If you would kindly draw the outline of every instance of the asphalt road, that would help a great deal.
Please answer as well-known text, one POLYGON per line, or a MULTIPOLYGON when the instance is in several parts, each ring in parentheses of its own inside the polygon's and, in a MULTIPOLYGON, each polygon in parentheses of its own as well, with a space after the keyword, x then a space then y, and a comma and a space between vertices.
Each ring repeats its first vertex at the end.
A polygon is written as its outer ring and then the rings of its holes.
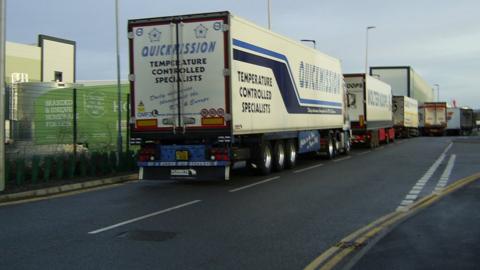
POLYGON ((402 206, 419 180, 427 178, 414 201, 430 193, 438 186, 439 180, 447 178, 446 184, 480 171, 479 155, 480 145, 478 138, 422 137, 396 142, 372 151, 365 149, 355 149, 350 156, 328 161, 317 158, 304 158, 295 169, 273 174, 267 177, 254 176, 247 171, 235 172, 232 181, 215 183, 135 182, 110 188, 63 197, 21 204, 0 206, 0 269, 302 269, 325 250, 353 231, 402 206))

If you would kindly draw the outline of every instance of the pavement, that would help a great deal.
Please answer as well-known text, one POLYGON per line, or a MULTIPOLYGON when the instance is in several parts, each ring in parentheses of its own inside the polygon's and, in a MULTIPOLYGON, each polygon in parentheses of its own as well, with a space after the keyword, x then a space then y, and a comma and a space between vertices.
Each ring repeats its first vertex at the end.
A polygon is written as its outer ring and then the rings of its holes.
POLYGON ((47 198, 38 201, 0 206, 0 269, 225 269, 300 269, 310 264, 347 235, 398 209, 415 186, 423 183, 415 202, 432 193, 442 180, 446 184, 480 171, 479 155, 480 143, 471 138, 435 137, 422 137, 395 142, 375 150, 356 149, 349 156, 330 161, 312 157, 304 157, 295 169, 276 173, 266 177, 257 176, 246 170, 235 171, 231 181, 213 183, 134 181, 93 191, 68 196, 47 198))

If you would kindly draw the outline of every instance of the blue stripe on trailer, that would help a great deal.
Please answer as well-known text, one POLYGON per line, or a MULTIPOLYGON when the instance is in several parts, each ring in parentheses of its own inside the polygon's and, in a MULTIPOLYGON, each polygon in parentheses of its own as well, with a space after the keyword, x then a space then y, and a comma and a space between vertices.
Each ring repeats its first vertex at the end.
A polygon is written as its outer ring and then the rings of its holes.
MULTIPOLYGON (((257 46, 237 39, 233 39, 233 45, 242 48, 246 49, 265 55, 284 61, 286 63, 278 62, 276 63, 282 64, 286 66, 286 72, 282 72, 282 75, 290 77, 290 82, 293 87, 290 86, 297 95, 300 102, 305 104, 329 106, 333 107, 342 108, 342 103, 338 102, 327 101, 314 99, 306 99, 299 96, 297 88, 291 72, 290 65, 286 56, 280 53, 257 46)), ((282 92, 282 87, 280 87, 280 82, 277 78, 277 82, 282 92)), ((242 61, 242 60, 235 58, 235 49, 234 52, 234 60, 238 60, 242 61)), ((248 63, 251 62, 243 61, 248 63)), ((268 59, 267 57, 263 59, 268 59)), ((284 96, 282 93, 282 97, 284 96)))

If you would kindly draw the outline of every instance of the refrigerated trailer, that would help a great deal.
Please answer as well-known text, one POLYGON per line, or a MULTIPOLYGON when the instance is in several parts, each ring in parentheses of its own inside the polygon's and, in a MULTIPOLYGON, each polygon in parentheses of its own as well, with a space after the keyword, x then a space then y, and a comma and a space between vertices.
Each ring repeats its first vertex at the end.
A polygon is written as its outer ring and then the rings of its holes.
POLYGON ((385 82, 391 86, 393 95, 398 96, 406 96, 417 100, 419 104, 426 102, 434 102, 434 94, 433 89, 411 66, 375 66, 370 68, 370 75, 376 77, 376 78, 385 82))
POLYGON ((199 14, 130 20, 128 24, 132 119, 130 126, 132 138, 141 145, 139 157, 140 178, 157 180, 176 179, 211 180, 230 179, 230 169, 249 165, 263 174, 294 167, 299 153, 322 152, 331 159, 338 153, 348 153, 350 149, 350 131, 346 111, 346 96, 340 61, 334 58, 226 12, 199 14))
POLYGON ((395 136, 395 132, 393 127, 392 114, 392 100, 391 87, 387 84, 371 76, 366 76, 363 74, 344 74, 348 97, 348 112, 351 123, 352 135, 352 144, 363 144, 373 148, 378 146, 382 142, 388 143, 394 140, 395 136))
POLYGON ((447 131, 446 129, 448 135, 467 135, 471 134, 476 124, 474 117, 474 112, 472 109, 462 108, 447 108, 447 131))
POLYGON ((392 104, 393 122, 395 130, 395 138, 407 138, 413 136, 418 136, 418 102, 414 99, 404 96, 393 96, 392 100, 392 104))
POLYGON ((420 132, 424 135, 444 135, 446 130, 447 124, 447 106, 446 102, 427 102, 419 105, 419 124, 420 132))

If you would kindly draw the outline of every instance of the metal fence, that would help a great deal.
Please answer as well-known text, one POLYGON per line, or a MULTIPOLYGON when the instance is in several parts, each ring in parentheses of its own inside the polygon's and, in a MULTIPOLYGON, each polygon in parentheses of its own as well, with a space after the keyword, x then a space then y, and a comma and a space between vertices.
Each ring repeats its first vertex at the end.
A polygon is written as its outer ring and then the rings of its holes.
POLYGON ((22 83, 10 85, 7 89, 6 96, 6 155, 7 187, 20 186, 27 184, 34 184, 44 180, 73 178, 77 176, 96 176, 135 168, 134 154, 128 143, 129 135, 127 130, 129 118, 128 86, 123 84, 121 88, 122 98, 122 135, 125 153, 121 155, 118 161, 115 153, 117 144, 118 126, 117 85, 89 86, 58 83, 22 83))

